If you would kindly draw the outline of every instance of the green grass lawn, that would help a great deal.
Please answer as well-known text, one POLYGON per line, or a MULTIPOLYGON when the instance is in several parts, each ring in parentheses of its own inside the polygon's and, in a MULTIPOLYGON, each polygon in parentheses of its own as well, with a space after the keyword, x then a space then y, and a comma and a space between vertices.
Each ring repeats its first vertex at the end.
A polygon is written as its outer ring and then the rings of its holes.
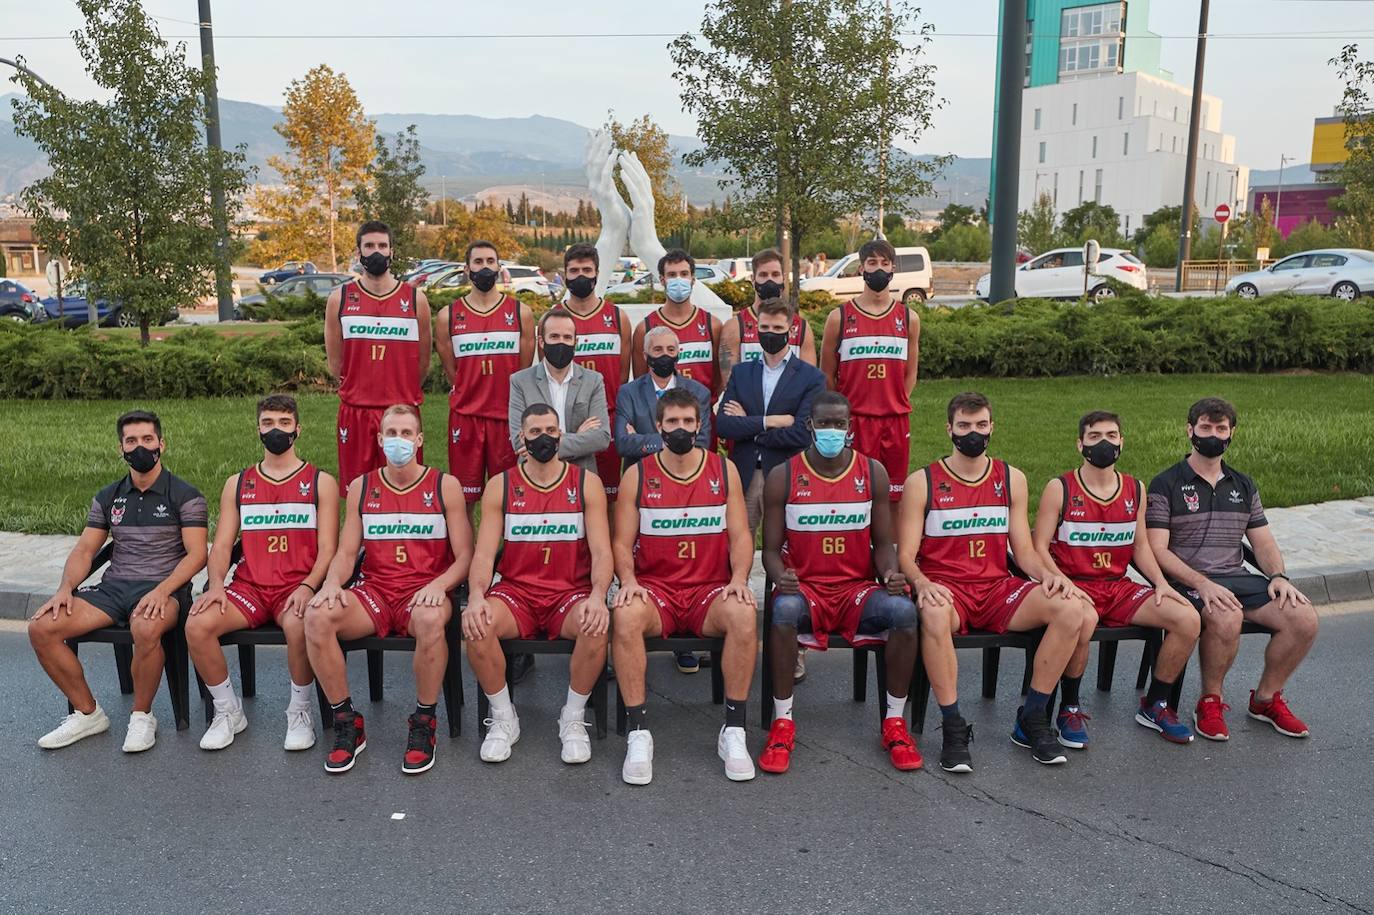
MULTIPOLYGON (((1188 450, 1184 430, 1187 407, 1200 396, 1221 395, 1234 401, 1241 416, 1235 443, 1227 458, 1257 479, 1267 505, 1275 507, 1374 494, 1374 377, 1346 374, 1143 376, 1119 378, 981 379, 932 381, 918 385, 912 427, 912 467, 921 466, 951 450, 944 430, 946 401, 957 391, 977 388, 993 399, 996 426, 991 450, 1026 472, 1035 502, 1045 481, 1078 463, 1074 447, 1077 417, 1091 409, 1111 409, 1123 415, 1125 443, 1120 469, 1146 479, 1180 458, 1188 450)), ((260 457, 251 398, 139 402, 0 401, 11 432, 0 444, 0 529, 41 533, 79 532, 93 493, 123 473, 113 423, 122 409, 151 408, 163 416, 167 467, 207 493, 213 514, 224 478, 260 457)), ((328 395, 303 395, 301 453, 331 472, 335 469, 334 425, 337 399, 328 395)), ((423 410, 433 464, 445 465, 446 398, 431 395, 423 410)))

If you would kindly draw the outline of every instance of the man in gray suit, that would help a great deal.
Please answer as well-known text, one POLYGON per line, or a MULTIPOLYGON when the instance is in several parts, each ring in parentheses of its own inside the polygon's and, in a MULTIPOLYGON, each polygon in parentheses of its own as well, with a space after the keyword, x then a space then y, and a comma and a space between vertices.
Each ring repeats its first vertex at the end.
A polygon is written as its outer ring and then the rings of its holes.
POLYGON ((562 307, 554 307, 544 314, 538 325, 538 339, 542 360, 512 375, 508 417, 511 441, 518 458, 523 458, 522 414, 527 406, 536 402, 551 405, 558 417, 561 434, 558 457, 595 474, 596 470, 595 455, 611 445, 611 434, 603 379, 600 374, 572 362, 577 337, 572 314, 562 307))
POLYGON ((676 373, 679 343, 676 334, 668 327, 660 325, 648 331, 643 340, 644 355, 649 370, 621 387, 617 395, 615 433, 615 446, 626 467, 663 449, 663 441, 656 427, 657 402, 664 392, 677 387, 691 391, 702 405, 702 422, 697 437, 697 447, 708 448, 711 435, 711 400, 709 391, 704 385, 676 373))

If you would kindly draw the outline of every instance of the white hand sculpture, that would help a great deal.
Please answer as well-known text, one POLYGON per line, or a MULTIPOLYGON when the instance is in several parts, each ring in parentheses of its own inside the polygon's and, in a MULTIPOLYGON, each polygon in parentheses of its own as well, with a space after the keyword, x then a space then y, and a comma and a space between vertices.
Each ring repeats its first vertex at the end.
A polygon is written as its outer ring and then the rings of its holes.
POLYGON ((614 174, 618 153, 612 146, 610 135, 604 131, 596 131, 589 136, 584 161, 584 167, 593 202, 601 214, 601 231, 596 244, 600 260, 600 267, 597 286, 598 294, 603 293, 607 286, 619 280, 618 262, 624 250, 631 214, 614 183, 614 174))

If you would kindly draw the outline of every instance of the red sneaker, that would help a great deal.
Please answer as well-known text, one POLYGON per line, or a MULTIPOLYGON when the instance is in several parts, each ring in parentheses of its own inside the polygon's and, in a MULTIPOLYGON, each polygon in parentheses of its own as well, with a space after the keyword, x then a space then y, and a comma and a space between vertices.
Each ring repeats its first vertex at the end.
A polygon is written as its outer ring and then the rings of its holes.
POLYGON ((1220 696, 1215 694, 1201 696, 1196 706, 1194 718, 1196 733, 1207 739, 1215 741, 1228 741, 1230 736, 1228 727, 1223 713, 1231 708, 1223 702, 1220 696))
POLYGON ((1268 703, 1261 705, 1256 703, 1255 692, 1251 690, 1248 711, 1249 718, 1270 723, 1279 733, 1296 738, 1305 738, 1309 736, 1309 730, 1305 723, 1293 714, 1282 697, 1281 691, 1276 691, 1268 703))
POLYGON ((795 744, 795 725, 791 719, 779 718, 772 723, 764 748, 759 756, 759 767, 766 772, 777 774, 785 773, 790 765, 790 756, 795 744))
POLYGON ((349 771, 353 766, 357 755, 367 747, 363 716, 355 712, 341 712, 334 715, 335 743, 325 759, 325 770, 332 774, 339 774, 349 771))
POLYGON ((895 716, 884 719, 882 726, 882 745, 888 752, 892 763, 897 770, 908 771, 920 769, 924 762, 908 729, 905 718, 895 716))

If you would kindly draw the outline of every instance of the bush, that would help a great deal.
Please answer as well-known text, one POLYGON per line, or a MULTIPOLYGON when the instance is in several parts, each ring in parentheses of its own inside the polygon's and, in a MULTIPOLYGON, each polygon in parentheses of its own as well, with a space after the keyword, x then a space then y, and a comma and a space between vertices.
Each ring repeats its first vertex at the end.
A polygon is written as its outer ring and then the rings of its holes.
POLYGON ((323 319, 325 310, 326 299, 308 289, 305 293, 298 295, 277 296, 267 291, 265 300, 262 304, 240 303, 240 309, 246 319, 256 321, 289 321, 307 318, 323 319))

